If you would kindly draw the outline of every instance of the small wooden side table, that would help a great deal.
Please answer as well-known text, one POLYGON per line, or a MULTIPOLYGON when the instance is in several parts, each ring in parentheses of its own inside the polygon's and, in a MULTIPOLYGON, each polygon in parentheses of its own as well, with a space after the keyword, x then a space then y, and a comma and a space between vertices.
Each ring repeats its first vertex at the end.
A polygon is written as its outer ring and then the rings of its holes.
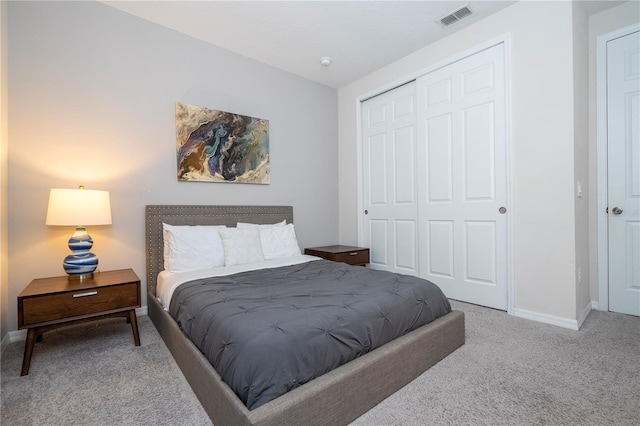
POLYGON ((35 279, 18 295, 18 329, 28 329, 21 374, 27 376, 36 339, 40 340, 43 333, 53 329, 78 323, 111 317, 125 317, 131 324, 135 345, 140 346, 139 336, 135 309, 141 306, 140 279, 132 269, 97 272, 91 278, 80 280, 71 280, 66 276, 35 279))
POLYGON ((356 247, 341 245, 331 245, 333 246, 328 246, 308 248, 305 249, 305 254, 316 256, 329 260, 355 265, 364 266, 370 262, 370 252, 369 248, 356 247))

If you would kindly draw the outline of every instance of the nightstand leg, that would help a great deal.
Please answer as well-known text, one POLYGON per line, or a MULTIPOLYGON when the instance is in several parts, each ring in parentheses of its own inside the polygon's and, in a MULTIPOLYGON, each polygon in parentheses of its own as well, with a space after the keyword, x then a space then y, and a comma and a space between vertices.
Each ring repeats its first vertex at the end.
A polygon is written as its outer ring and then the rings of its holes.
POLYGON ((21 373, 21 376, 28 375, 33 350, 36 338, 37 333, 35 328, 29 328, 27 332, 27 339, 25 344, 25 348, 21 373))
POLYGON ((140 346, 140 342, 136 315, 135 310, 130 310, 129 313, 128 318, 131 324, 131 326, 134 338, 135 346, 140 346))

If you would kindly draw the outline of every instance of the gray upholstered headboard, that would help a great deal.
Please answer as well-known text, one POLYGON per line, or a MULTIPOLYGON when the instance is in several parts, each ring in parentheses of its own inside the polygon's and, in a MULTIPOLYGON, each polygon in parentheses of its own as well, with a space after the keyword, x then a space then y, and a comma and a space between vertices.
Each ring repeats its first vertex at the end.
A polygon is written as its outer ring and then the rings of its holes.
POLYGON ((274 223, 285 220, 289 223, 293 223, 293 206, 222 206, 200 205, 147 205, 145 211, 147 290, 155 296, 157 276, 164 269, 163 258, 164 247, 163 242, 163 223, 174 225, 223 225, 235 227, 237 222, 243 222, 263 224, 274 223))

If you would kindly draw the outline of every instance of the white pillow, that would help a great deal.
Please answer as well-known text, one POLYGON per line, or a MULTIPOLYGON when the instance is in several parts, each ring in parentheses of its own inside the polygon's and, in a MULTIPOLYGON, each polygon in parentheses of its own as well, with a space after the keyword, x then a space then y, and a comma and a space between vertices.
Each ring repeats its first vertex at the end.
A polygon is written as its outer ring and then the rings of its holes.
POLYGON ((219 226, 174 226, 163 223, 164 251, 164 269, 168 271, 177 272, 211 268, 216 267, 224 266, 224 251, 219 233, 220 229, 227 228, 223 225, 219 226))
POLYGON ((257 224, 249 223, 237 222, 237 228, 245 228, 253 226, 257 226, 261 229, 265 229, 271 227, 284 227, 286 224, 286 220, 277 223, 271 224, 257 224))
POLYGON ((220 229, 220 234, 224 250, 225 266, 241 265, 264 261, 263 253, 260 240, 260 233, 258 227, 253 226, 245 228, 230 228, 220 229))
POLYGON ((273 226, 265 228, 259 228, 261 244, 265 260, 284 258, 300 255, 301 253, 295 233, 294 226, 293 224, 288 224, 284 226, 273 226))
POLYGON ((293 226, 293 224, 286 224, 286 219, 280 222, 272 224, 257 224, 238 222, 236 227, 240 228, 257 227, 260 232, 261 243, 264 256, 266 260, 289 257, 301 254, 293 226))

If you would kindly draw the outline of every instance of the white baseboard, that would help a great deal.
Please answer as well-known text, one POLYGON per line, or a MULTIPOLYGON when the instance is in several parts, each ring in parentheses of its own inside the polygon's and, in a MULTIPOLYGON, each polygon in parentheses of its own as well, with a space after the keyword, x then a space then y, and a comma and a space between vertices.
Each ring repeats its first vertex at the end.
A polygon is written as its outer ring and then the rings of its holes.
POLYGON ((592 310, 599 310, 599 302, 595 301, 591 301, 591 306, 592 310))
MULTIPOLYGON (((8 332, 4 337, 0 343, 0 354, 4 352, 5 348, 11 343, 26 340, 27 330, 17 330, 8 332)), ((136 316, 148 316, 148 306, 143 306, 136 309, 136 316)))
POLYGON ((592 309, 592 302, 588 302, 585 306, 579 316, 577 322, 578 329, 580 328, 592 309))
POLYGON ((578 330, 579 326, 578 321, 567 318, 559 317, 552 315, 535 312, 517 308, 514 308, 513 313, 514 316, 531 320, 543 323, 554 325, 573 330, 578 330))
POLYGON ((9 339, 9 333, 7 333, 2 339, 0 342, 0 359, 4 352, 7 347, 10 342, 9 339))
POLYGON ((14 343, 12 342, 22 341, 26 340, 27 330, 15 330, 17 331, 12 331, 8 332, 7 337, 8 335, 8 343, 14 343))

